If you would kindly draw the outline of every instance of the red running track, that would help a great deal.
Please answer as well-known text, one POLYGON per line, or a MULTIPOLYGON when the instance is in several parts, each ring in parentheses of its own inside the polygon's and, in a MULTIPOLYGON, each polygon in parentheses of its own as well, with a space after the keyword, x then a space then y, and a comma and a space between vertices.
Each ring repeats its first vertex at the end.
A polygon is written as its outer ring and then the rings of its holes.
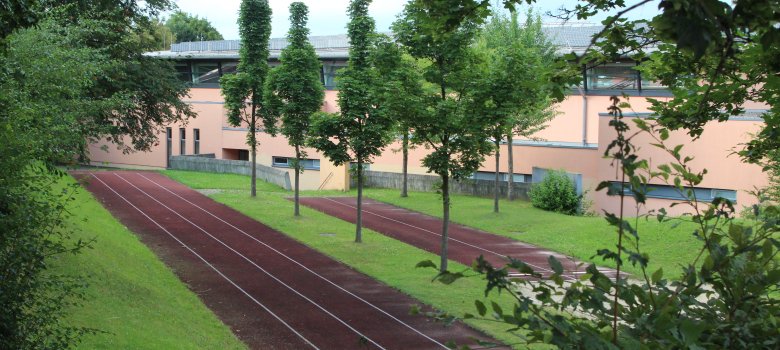
POLYGON ((246 216, 160 174, 147 172, 116 171, 112 172, 74 172, 75 176, 122 222, 139 235, 145 243, 153 248, 177 274, 250 347, 260 349, 445 349, 448 340, 478 348, 473 339, 496 342, 459 322, 448 327, 420 315, 410 315, 409 308, 419 302, 348 267, 246 216))
MULTIPOLYGON (((544 276, 550 276, 552 272, 547 259, 551 255, 561 262, 564 268, 563 278, 571 280, 584 273, 586 265, 582 264, 567 256, 532 245, 457 224, 451 223, 449 227, 448 259, 470 266, 475 259, 481 255, 494 266, 502 266, 508 262, 507 256, 518 259, 529 265, 544 276)), ((442 221, 438 218, 373 200, 365 198, 363 202, 363 226, 430 252, 440 255, 442 221)), ((356 222, 356 197, 307 197, 299 199, 302 204, 352 223, 356 222)), ((616 275, 615 269, 599 268, 601 272, 612 278, 616 275)), ((526 277, 526 275, 515 273, 509 276, 526 277)))

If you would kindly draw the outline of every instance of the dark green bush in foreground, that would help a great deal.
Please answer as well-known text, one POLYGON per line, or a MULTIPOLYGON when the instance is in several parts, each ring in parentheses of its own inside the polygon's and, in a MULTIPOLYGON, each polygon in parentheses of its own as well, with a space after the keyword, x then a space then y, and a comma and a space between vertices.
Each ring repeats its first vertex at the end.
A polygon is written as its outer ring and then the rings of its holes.
POLYGON ((550 171, 544 179, 539 183, 534 185, 529 193, 530 198, 533 206, 542 209, 572 215, 577 213, 580 199, 576 192, 576 188, 574 182, 562 171, 550 171))

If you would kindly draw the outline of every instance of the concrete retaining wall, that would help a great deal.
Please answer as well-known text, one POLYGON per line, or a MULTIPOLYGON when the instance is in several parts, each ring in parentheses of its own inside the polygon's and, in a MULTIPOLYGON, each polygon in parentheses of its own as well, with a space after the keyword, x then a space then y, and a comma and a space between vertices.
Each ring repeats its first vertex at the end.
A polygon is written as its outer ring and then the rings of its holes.
MULTIPOLYGON (((214 159, 214 154, 206 155, 191 155, 171 156, 170 161, 170 169, 196 171, 218 173, 231 173, 251 176, 251 162, 238 160, 234 160, 214 159)), ((263 165, 257 163, 256 172, 257 178, 267 182, 275 184, 287 190, 291 190, 291 181, 288 172, 263 165)))
MULTIPOLYGON (((451 193, 471 195, 486 197, 492 197, 494 192, 494 182, 489 180, 474 180, 470 179, 451 183, 451 193)), ((365 171, 365 187, 401 189, 403 178, 401 173, 370 171, 365 171)), ((430 192, 434 192, 438 190, 440 182, 440 177, 433 175, 428 175, 408 174, 408 190, 413 191, 430 192)), ((514 188, 515 198, 528 199, 528 192, 530 188, 530 184, 526 183, 514 183, 514 188)), ((501 182, 499 187, 501 196, 506 198, 507 182, 501 182)), ((354 179, 351 186, 356 186, 354 179)))

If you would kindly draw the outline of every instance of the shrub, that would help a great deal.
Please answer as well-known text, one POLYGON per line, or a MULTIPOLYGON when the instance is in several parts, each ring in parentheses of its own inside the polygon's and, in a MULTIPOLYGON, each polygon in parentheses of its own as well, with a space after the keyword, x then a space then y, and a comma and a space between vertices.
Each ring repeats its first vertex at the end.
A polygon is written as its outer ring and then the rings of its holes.
POLYGON ((567 175, 564 171, 549 171, 546 177, 539 183, 534 185, 529 193, 530 198, 533 206, 545 210, 558 212, 570 215, 576 214, 578 210, 580 199, 576 192, 576 188, 574 183, 567 175))

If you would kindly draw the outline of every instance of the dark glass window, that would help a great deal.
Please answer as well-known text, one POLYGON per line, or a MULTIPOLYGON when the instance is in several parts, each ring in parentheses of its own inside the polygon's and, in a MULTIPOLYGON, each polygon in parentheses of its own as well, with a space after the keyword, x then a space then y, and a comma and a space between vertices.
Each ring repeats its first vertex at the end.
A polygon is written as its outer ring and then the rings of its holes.
POLYGON ((214 62, 209 62, 205 63, 192 63, 192 82, 195 84, 217 84, 219 81, 219 67, 218 63, 214 62))
POLYGON ((189 62, 177 62, 175 65, 175 69, 177 73, 178 78, 183 81, 186 82, 192 82, 192 77, 189 62))
MULTIPOLYGON (((698 201, 706 202, 710 202, 718 197, 726 199, 736 203, 737 195, 736 190, 705 188, 698 188, 684 187, 682 191, 673 186, 667 185, 662 185, 648 184, 646 187, 646 196, 649 198, 654 198, 676 200, 686 200, 694 195, 698 201)), ((612 182, 609 192, 610 195, 618 195, 621 188, 620 182, 612 182)), ((633 195, 633 191, 630 185, 626 184, 623 192, 627 195, 633 195)))
POLYGON ((638 83, 639 75, 634 63, 614 63, 601 65, 587 69, 586 73, 587 87, 590 90, 615 90, 638 89, 638 83))
POLYGON ((196 129, 193 130, 194 146, 194 154, 200 154, 200 130, 196 128, 196 129))
POLYGON ((179 129, 180 133, 180 153, 181 155, 185 155, 186 153, 186 130, 185 128, 181 128, 179 129))
MULTIPOLYGON (((294 158, 273 156, 272 159, 272 166, 277 167, 291 168, 293 165, 294 158)), ((301 165, 303 169, 316 170, 320 169, 320 159, 301 159, 301 165)))
POLYGON ((337 81, 338 71, 346 67, 346 63, 334 63, 330 62, 328 63, 324 63, 322 69, 322 81, 324 85, 327 90, 333 90, 337 88, 337 81))
POLYGON ((222 75, 231 74, 235 74, 237 71, 238 66, 238 62, 222 62, 221 65, 221 73, 222 75))
POLYGON ((247 150, 238 150, 238 160, 249 161, 249 151, 247 150))
MULTIPOLYGON (((479 171, 473 174, 472 178, 476 180, 484 180, 495 181, 495 172, 479 171)), ((513 181, 516 183, 531 182, 531 174, 514 173, 513 176, 513 181)), ((504 182, 508 181, 509 173, 499 172, 499 181, 504 182)))

